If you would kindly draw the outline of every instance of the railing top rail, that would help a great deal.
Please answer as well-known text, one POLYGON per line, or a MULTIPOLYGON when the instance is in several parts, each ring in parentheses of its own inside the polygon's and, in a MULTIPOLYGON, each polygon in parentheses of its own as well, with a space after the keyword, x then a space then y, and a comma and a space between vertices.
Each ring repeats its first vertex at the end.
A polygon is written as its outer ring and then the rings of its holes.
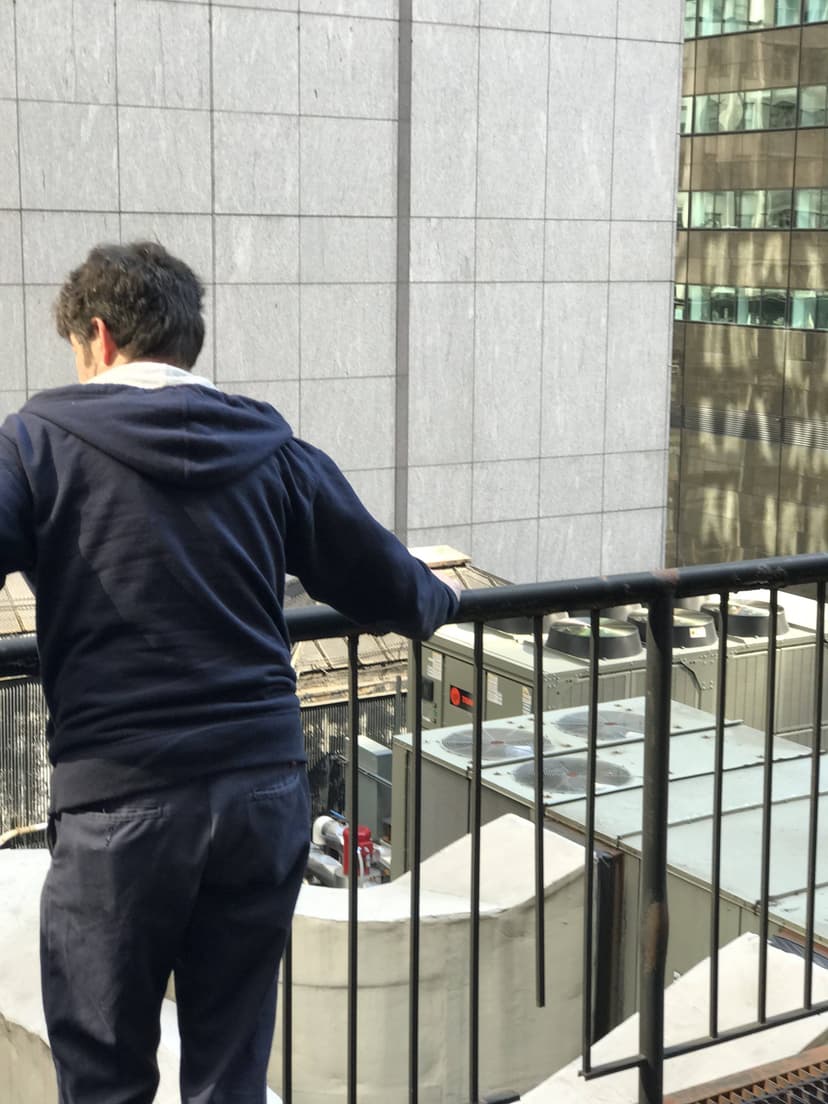
MULTIPOLYGON (((683 598, 725 591, 801 585, 828 578, 828 552, 671 569, 465 591, 461 594, 459 610, 455 621, 482 621, 510 616, 528 616, 577 608, 599 609, 636 602, 646 603, 665 594, 683 598)), ((286 617, 289 634, 293 642, 344 636, 372 630, 357 625, 329 607, 321 605, 287 611, 286 617)), ((0 637, 0 676, 38 673, 35 635, 30 633, 0 637)))

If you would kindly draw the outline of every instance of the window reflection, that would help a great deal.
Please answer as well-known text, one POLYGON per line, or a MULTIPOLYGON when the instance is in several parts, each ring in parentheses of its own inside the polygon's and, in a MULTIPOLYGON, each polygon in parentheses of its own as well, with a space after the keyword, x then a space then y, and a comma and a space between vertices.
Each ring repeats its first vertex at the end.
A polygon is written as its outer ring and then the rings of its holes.
POLYGON ((826 126, 826 97, 828 93, 828 89, 825 85, 806 86, 800 89, 799 126, 803 127, 812 126, 826 126))
POLYGON ((690 224, 689 221, 689 194, 686 190, 678 192, 677 213, 677 229, 688 229, 690 224))
POLYGON ((828 289, 787 291, 780 288, 770 288, 694 285, 675 284, 674 316, 677 321, 683 321, 781 328, 787 326, 793 329, 828 331, 828 289))
POLYGON ((807 189, 798 189, 795 194, 795 208, 794 215, 796 229, 828 229, 828 189, 809 188, 807 189))
MULTIPOLYGON (((793 223, 793 192, 789 189, 744 189, 746 190, 697 191, 689 194, 689 229, 790 229, 793 223)), ((803 211, 821 211, 821 199, 809 195, 801 204, 803 211)), ((680 196, 680 220, 686 220, 688 212, 688 193, 682 192, 680 196)), ((821 227, 822 223, 810 221, 801 225, 811 228, 821 227)), ((687 221, 680 221, 679 228, 687 228, 687 221)), ((820 190, 808 189, 808 193, 820 190)))
POLYGON ((817 22, 828 21, 828 0, 805 0, 805 22, 817 22))
MULTIPOLYGON (((787 129, 797 127, 798 96, 796 87, 777 88, 701 94, 695 97, 684 97, 682 101, 681 133, 687 133, 691 125, 696 134, 705 134, 746 131, 787 129), (695 102, 692 124, 690 106, 694 98, 695 102)), ((808 94, 799 111, 799 125, 806 126, 826 125, 826 85, 807 86, 802 91, 808 94)))
MULTIPOLYGON (((685 11, 684 22, 685 38, 715 36, 765 28, 789 26, 799 24, 801 17, 801 0, 685 0, 685 11)), ((809 0, 815 14, 807 16, 810 22, 828 18, 825 14, 817 14, 828 7, 828 0, 809 0)))

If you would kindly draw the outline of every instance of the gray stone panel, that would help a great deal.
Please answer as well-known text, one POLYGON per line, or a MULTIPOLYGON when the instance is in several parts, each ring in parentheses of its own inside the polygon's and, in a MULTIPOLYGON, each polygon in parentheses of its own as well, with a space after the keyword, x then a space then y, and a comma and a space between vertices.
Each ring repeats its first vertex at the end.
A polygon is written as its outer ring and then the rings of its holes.
POLYGON ((442 217, 471 216, 475 215, 477 101, 478 32, 467 28, 417 25, 413 30, 413 42, 411 215, 442 217))
POLYGON ((395 20, 398 15, 398 6, 399 0, 301 0, 299 9, 303 12, 318 14, 335 14, 349 16, 361 16, 379 19, 386 19, 395 20))
POLYGON ((16 413, 26 401, 27 397, 27 393, 21 390, 13 391, 8 391, 4 390, 0 392, 0 423, 10 414, 16 413))
POLYGON ((297 118, 287 117, 216 112, 214 121, 215 161, 215 209, 217 213, 240 214, 294 214, 298 211, 299 191, 299 131, 297 118))
POLYGON ((17 58, 18 92, 21 98, 86 103, 115 103, 115 10, 112 0, 84 0, 83 5, 71 0, 27 0, 17 4, 17 58))
POLYGON ((412 17, 415 22, 434 22, 450 24, 477 25, 479 21, 480 0, 412 0, 412 17))
POLYGON ((548 220, 545 247, 545 279, 551 282, 565 282, 606 281, 608 277, 610 257, 610 225, 609 221, 571 220, 548 220))
POLYGON ((179 212, 210 212, 212 203, 211 174, 211 131, 209 114, 201 112, 153 108, 121 108, 119 112, 121 196, 122 208, 130 211, 179 212))
POLYGON ((27 286, 25 301, 27 366, 27 389, 30 395, 46 388, 66 385, 77 382, 73 353, 68 343, 57 336, 53 315, 53 305, 59 290, 57 285, 27 286))
POLYGON ((612 446, 615 440, 621 448, 633 440, 638 451, 660 450, 667 447, 669 386, 670 380, 669 352, 671 285, 636 283, 611 285, 610 298, 607 378, 607 451, 620 451, 612 446))
POLYGON ((295 379, 299 377, 299 308, 297 288, 284 285, 218 285, 216 291, 216 378, 221 380, 260 381, 295 379))
POLYGON ((375 19, 344 19, 334 16, 318 16, 308 15, 301 18, 301 112, 305 115, 324 115, 384 119, 397 118, 397 73, 398 25, 394 22, 375 19))
POLYGON ((23 278, 21 240, 21 224, 19 212, 11 211, 0 211, 0 284, 22 284, 23 278))
POLYGON ((305 438, 327 451, 344 470, 392 468, 394 461, 394 381, 387 378, 362 379, 316 380, 303 381, 301 391, 301 432, 305 438))
POLYGON ((296 114, 298 110, 298 37, 296 15, 284 12, 240 9, 232 7, 215 7, 213 18, 213 102, 215 110, 296 114))
POLYGON ((441 525, 436 527, 416 528, 409 527, 407 544, 410 549, 421 549, 437 545, 446 545, 469 554, 472 544, 472 525, 441 525))
POLYGON ((118 85, 119 103, 126 105, 177 108, 210 108, 210 39, 209 10, 206 5, 170 3, 165 0, 119 0, 117 12, 118 85))
MULTIPOLYGON (((550 41, 549 145, 548 150, 547 217, 558 219, 608 219, 610 212, 612 150, 612 109, 616 43, 610 40, 552 35, 550 41)), ((554 5, 577 11, 575 5, 554 5)), ((650 91, 652 86, 648 80, 645 87, 650 91)))
POLYGON ((14 13, 13 0, 0 0, 0 98, 14 99, 16 95, 14 13))
POLYGON ((174 254, 182 258, 204 282, 210 282, 212 278, 212 220, 210 215, 188 214, 126 213, 121 216, 121 239, 125 242, 140 240, 157 241, 174 254))
POLYGON ((615 280, 673 282, 673 247, 675 236, 675 222, 617 222, 612 223, 610 279, 615 280))
POLYGON ((408 521, 410 529, 420 529, 445 525, 456 525, 470 522, 472 514, 472 464, 444 464, 432 466, 410 467, 408 473, 408 521))
POLYGON ((634 510, 603 514, 603 525, 601 572, 608 574, 649 570, 660 567, 664 561, 664 549, 666 510, 660 509, 634 510))
POLYGON ((4 364, 2 376, 3 388, 7 390, 22 391, 26 389, 26 369, 24 319, 24 299, 23 286, 0 286, 0 332, 3 336, 3 356, 4 364))
POLYGON ((681 47, 677 45, 634 41, 619 41, 612 192, 612 214, 614 219, 641 219, 671 221, 675 219, 676 150, 675 137, 678 130, 679 91, 678 75, 681 61, 681 47), (653 96, 654 87, 663 90, 661 95, 653 96))
POLYGON ((23 257, 27 282, 35 284, 62 283, 70 271, 81 263, 94 245, 105 242, 117 242, 119 238, 119 218, 117 213, 61 212, 23 211, 23 257))
POLYGON ((472 280, 474 273, 475 235, 475 223, 474 219, 426 218, 411 219, 410 262, 410 278, 412 282, 455 282, 472 280))
POLYGON ((10 101, 0 101, 0 208, 15 208, 20 206, 18 133, 17 130, 17 105, 10 101))
POLYGON ((312 285, 303 287, 301 298, 301 375, 303 379, 394 375, 396 344, 396 290, 393 284, 380 285, 312 285))
POLYGON ((547 31, 550 20, 550 3, 556 5, 563 0, 480 0, 480 22, 482 26, 534 31, 547 31))
POLYGON ((597 575, 601 570, 601 548, 602 514, 596 513, 571 516, 564 516, 540 519, 539 527, 538 579, 545 580, 581 578, 597 575))
POLYGON ((396 277, 396 221, 391 218, 304 217, 300 221, 300 261, 302 280, 310 282, 379 282, 394 281, 396 277))
POLYGON ((536 518, 538 514, 539 477, 540 461, 536 459, 483 462, 473 464, 473 485, 472 520, 476 523, 520 519, 536 518))
POLYGON ((632 38, 679 43, 683 41, 683 21, 684 5, 683 0, 660 0, 655 5, 649 0, 618 0, 618 36, 624 38, 632 38))
POLYGON ((259 216, 217 216, 215 222, 216 280, 220 283, 297 283, 299 275, 299 221, 297 217, 259 216))
POLYGON ((566 0, 552 0, 550 14, 550 28, 553 33, 578 36, 603 36, 614 37, 616 33, 617 10, 618 0, 578 0, 577 4, 566 0))
POLYGON ((600 454, 552 457, 542 460, 540 470, 540 514, 544 517, 599 513, 603 507, 602 492, 604 457, 600 454))
POLYGON ((26 208, 69 210, 118 210, 118 182, 115 108, 70 104, 20 102, 20 112, 22 203, 26 208))
MULTIPOLYGON (((272 11, 297 12, 299 7, 298 0, 230 0, 229 6, 241 9, 246 8, 272 11)), ((183 2, 190 3, 204 3, 204 0, 183 0, 183 2)), ((212 6, 218 7, 217 2, 212 6)), ((170 0, 170 2, 176 2, 176 0, 170 0)))
POLYGON ((397 130, 395 123, 385 121, 317 118, 303 117, 301 127, 301 214, 313 215, 393 216, 396 212, 396 179, 395 175, 397 130))
POLYGON ((605 457, 604 501, 603 508, 608 511, 627 510, 661 507, 666 502, 667 454, 666 449, 647 452, 608 452, 605 457))
POLYGON ((536 580, 538 539, 538 520, 531 519, 476 525, 472 526, 472 543, 471 554, 475 563, 511 582, 518 583, 536 580))
POLYGON ((607 298, 604 286, 593 284, 549 284, 545 288, 543 386, 541 444, 541 456, 565 456, 604 452, 604 416, 606 380, 607 298))
POLYGON ((474 392, 474 460, 502 460, 539 456, 542 341, 541 336, 541 319, 543 304, 542 284, 493 284, 478 286, 476 302, 476 350, 474 392))
POLYGON ((394 521, 394 490, 395 474, 393 468, 374 469, 349 470, 344 473, 360 499, 369 511, 387 528, 392 529, 394 521))
POLYGON ((478 219, 476 223, 477 231, 477 279, 481 281, 539 281, 543 279, 544 225, 543 220, 520 219, 478 219))
POLYGON ((474 322, 474 291, 471 285, 462 284, 446 285, 420 284, 411 287, 411 336, 409 402, 409 463, 413 466, 469 462, 472 457, 472 429, 474 322))
POLYGON ((483 30, 480 42, 480 67, 477 213, 479 217, 542 218, 544 213, 547 124, 547 92, 548 36, 507 31, 483 30))

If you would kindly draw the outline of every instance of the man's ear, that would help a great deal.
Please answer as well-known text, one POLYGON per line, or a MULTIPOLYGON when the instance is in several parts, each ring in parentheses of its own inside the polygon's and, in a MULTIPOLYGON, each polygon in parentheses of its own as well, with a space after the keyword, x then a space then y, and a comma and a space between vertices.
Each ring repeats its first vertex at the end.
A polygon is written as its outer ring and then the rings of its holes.
POLYGON ((120 351, 112 336, 106 323, 98 317, 94 317, 91 321, 93 329, 92 341, 97 341, 101 360, 107 369, 113 365, 120 351))

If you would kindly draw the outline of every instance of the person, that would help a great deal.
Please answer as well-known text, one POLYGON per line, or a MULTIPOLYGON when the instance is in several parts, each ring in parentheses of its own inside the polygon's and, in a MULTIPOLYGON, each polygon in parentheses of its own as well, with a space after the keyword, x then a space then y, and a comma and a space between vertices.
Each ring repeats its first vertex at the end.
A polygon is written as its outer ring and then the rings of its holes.
POLYGON ((50 714, 48 742, 52 773, 49 839, 52 856, 40 907, 43 1000, 61 1104, 145 1104, 156 1095, 160 1010, 169 977, 174 976, 181 1045, 180 1088, 186 1104, 261 1104, 274 1024, 278 968, 304 869, 309 839, 309 804, 302 731, 283 605, 286 572, 298 576, 311 596, 332 605, 360 625, 424 639, 457 611, 457 596, 368 513, 332 459, 297 437, 269 404, 222 391, 191 371, 203 343, 202 284, 187 265, 153 242, 95 247, 59 290, 56 329, 72 345, 79 383, 38 393, 0 428, 0 576, 22 569, 35 583, 42 682, 50 714))

